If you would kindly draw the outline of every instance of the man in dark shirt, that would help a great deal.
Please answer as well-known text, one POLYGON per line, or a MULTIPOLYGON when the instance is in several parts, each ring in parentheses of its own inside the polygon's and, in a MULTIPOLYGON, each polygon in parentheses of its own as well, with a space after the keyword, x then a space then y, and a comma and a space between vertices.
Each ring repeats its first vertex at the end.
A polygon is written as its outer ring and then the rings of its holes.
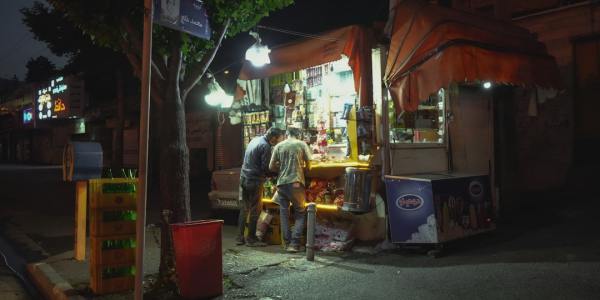
POLYGON ((245 151, 244 159, 240 174, 240 210, 238 222, 238 227, 239 231, 236 240, 236 245, 259 246, 265 246, 265 243, 256 239, 256 227, 260 209, 260 202, 263 184, 267 176, 271 174, 269 170, 269 165, 271 153, 271 147, 274 146, 283 139, 283 131, 276 128, 270 128, 264 136, 258 136, 251 140, 245 151), (244 233, 246 225, 248 226, 248 236, 244 240, 244 233), (248 225, 246 222, 249 213, 248 225))

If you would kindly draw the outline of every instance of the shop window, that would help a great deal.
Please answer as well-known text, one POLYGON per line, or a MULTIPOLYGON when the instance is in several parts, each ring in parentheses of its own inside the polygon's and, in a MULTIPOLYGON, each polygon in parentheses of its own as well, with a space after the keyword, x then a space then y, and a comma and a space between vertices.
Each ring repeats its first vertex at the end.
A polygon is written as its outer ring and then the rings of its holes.
POLYGON ((353 72, 349 66, 347 57, 340 60, 304 69, 296 72, 276 75, 269 78, 269 91, 270 103, 274 104, 272 108, 272 117, 271 124, 279 128, 286 128, 290 126, 304 129, 305 139, 314 151, 314 158, 322 160, 344 160, 347 148, 347 118, 351 107, 356 105, 356 92, 354 86, 353 72))
POLYGON ((417 110, 413 112, 404 111, 396 115, 393 101, 389 101, 390 142, 402 144, 412 143, 417 144, 444 144, 445 140, 445 92, 443 88, 437 93, 432 95, 425 101, 421 102, 417 110))

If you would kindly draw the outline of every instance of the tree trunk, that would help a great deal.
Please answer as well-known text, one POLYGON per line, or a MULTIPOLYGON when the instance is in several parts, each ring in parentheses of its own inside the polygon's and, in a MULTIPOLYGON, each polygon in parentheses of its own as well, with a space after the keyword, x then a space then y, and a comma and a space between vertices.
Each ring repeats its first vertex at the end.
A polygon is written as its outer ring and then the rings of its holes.
POLYGON ((180 42, 175 41, 169 59, 169 70, 166 80, 167 86, 161 107, 159 135, 160 145, 160 168, 159 172, 161 203, 163 210, 161 244, 161 261, 159 269, 161 277, 172 279, 172 270, 174 270, 173 248, 172 239, 170 232, 169 223, 189 222, 191 220, 189 184, 189 152, 186 139, 185 107, 182 100, 179 86, 182 55, 180 42))
POLYGON ((178 92, 169 87, 169 91, 167 99, 175 98, 175 101, 167 101, 163 107, 161 114, 160 138, 161 142, 160 159, 161 164, 160 173, 160 183, 161 197, 167 209, 173 209, 173 222, 186 222, 191 220, 190 209, 189 184, 189 153, 186 140, 186 130, 184 106, 179 96, 178 92))

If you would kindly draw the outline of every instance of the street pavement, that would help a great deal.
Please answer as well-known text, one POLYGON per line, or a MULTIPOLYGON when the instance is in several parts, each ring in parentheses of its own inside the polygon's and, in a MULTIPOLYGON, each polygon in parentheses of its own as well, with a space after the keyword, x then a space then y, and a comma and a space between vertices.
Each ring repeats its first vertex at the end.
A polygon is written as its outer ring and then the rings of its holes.
POLYGON ((31 299, 19 281, 6 265, 3 259, 0 256, 0 299, 7 300, 27 300, 31 299))
MULTIPOLYGON (((501 224, 496 232, 448 244, 442 258, 430 258, 420 249, 393 249, 373 254, 353 253, 332 254, 318 253, 316 262, 307 262, 301 254, 284 254, 279 247, 253 248, 233 245, 235 227, 227 223, 223 232, 223 253, 225 294, 218 298, 227 299, 554 299, 597 299, 600 294, 600 230, 600 202, 594 194, 581 193, 582 189, 577 189, 573 194, 547 195, 542 205, 530 205, 501 224)), ((88 277, 87 264, 72 261, 74 190, 71 185, 60 181, 60 169, 50 167, 0 166, 0 181, 2 193, 2 209, 0 213, 0 222, 16 228, 32 239, 44 251, 22 251, 30 259, 47 261, 77 289, 84 292, 88 277)), ((147 233, 146 274, 156 273, 158 263, 158 233, 156 227, 149 226, 147 233)), ((130 299, 131 294, 123 294, 106 299, 130 299)))

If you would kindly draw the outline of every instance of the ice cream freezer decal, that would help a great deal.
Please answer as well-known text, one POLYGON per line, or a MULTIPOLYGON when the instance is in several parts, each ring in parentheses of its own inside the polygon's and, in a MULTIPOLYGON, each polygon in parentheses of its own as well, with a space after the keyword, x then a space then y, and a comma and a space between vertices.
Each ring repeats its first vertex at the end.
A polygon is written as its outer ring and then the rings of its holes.
POLYGON ((409 244, 438 243, 452 240, 488 231, 494 229, 494 211, 490 194, 489 176, 485 175, 429 174, 419 174, 401 177, 393 176, 386 176, 386 182, 387 200, 391 238, 392 242, 409 244))

